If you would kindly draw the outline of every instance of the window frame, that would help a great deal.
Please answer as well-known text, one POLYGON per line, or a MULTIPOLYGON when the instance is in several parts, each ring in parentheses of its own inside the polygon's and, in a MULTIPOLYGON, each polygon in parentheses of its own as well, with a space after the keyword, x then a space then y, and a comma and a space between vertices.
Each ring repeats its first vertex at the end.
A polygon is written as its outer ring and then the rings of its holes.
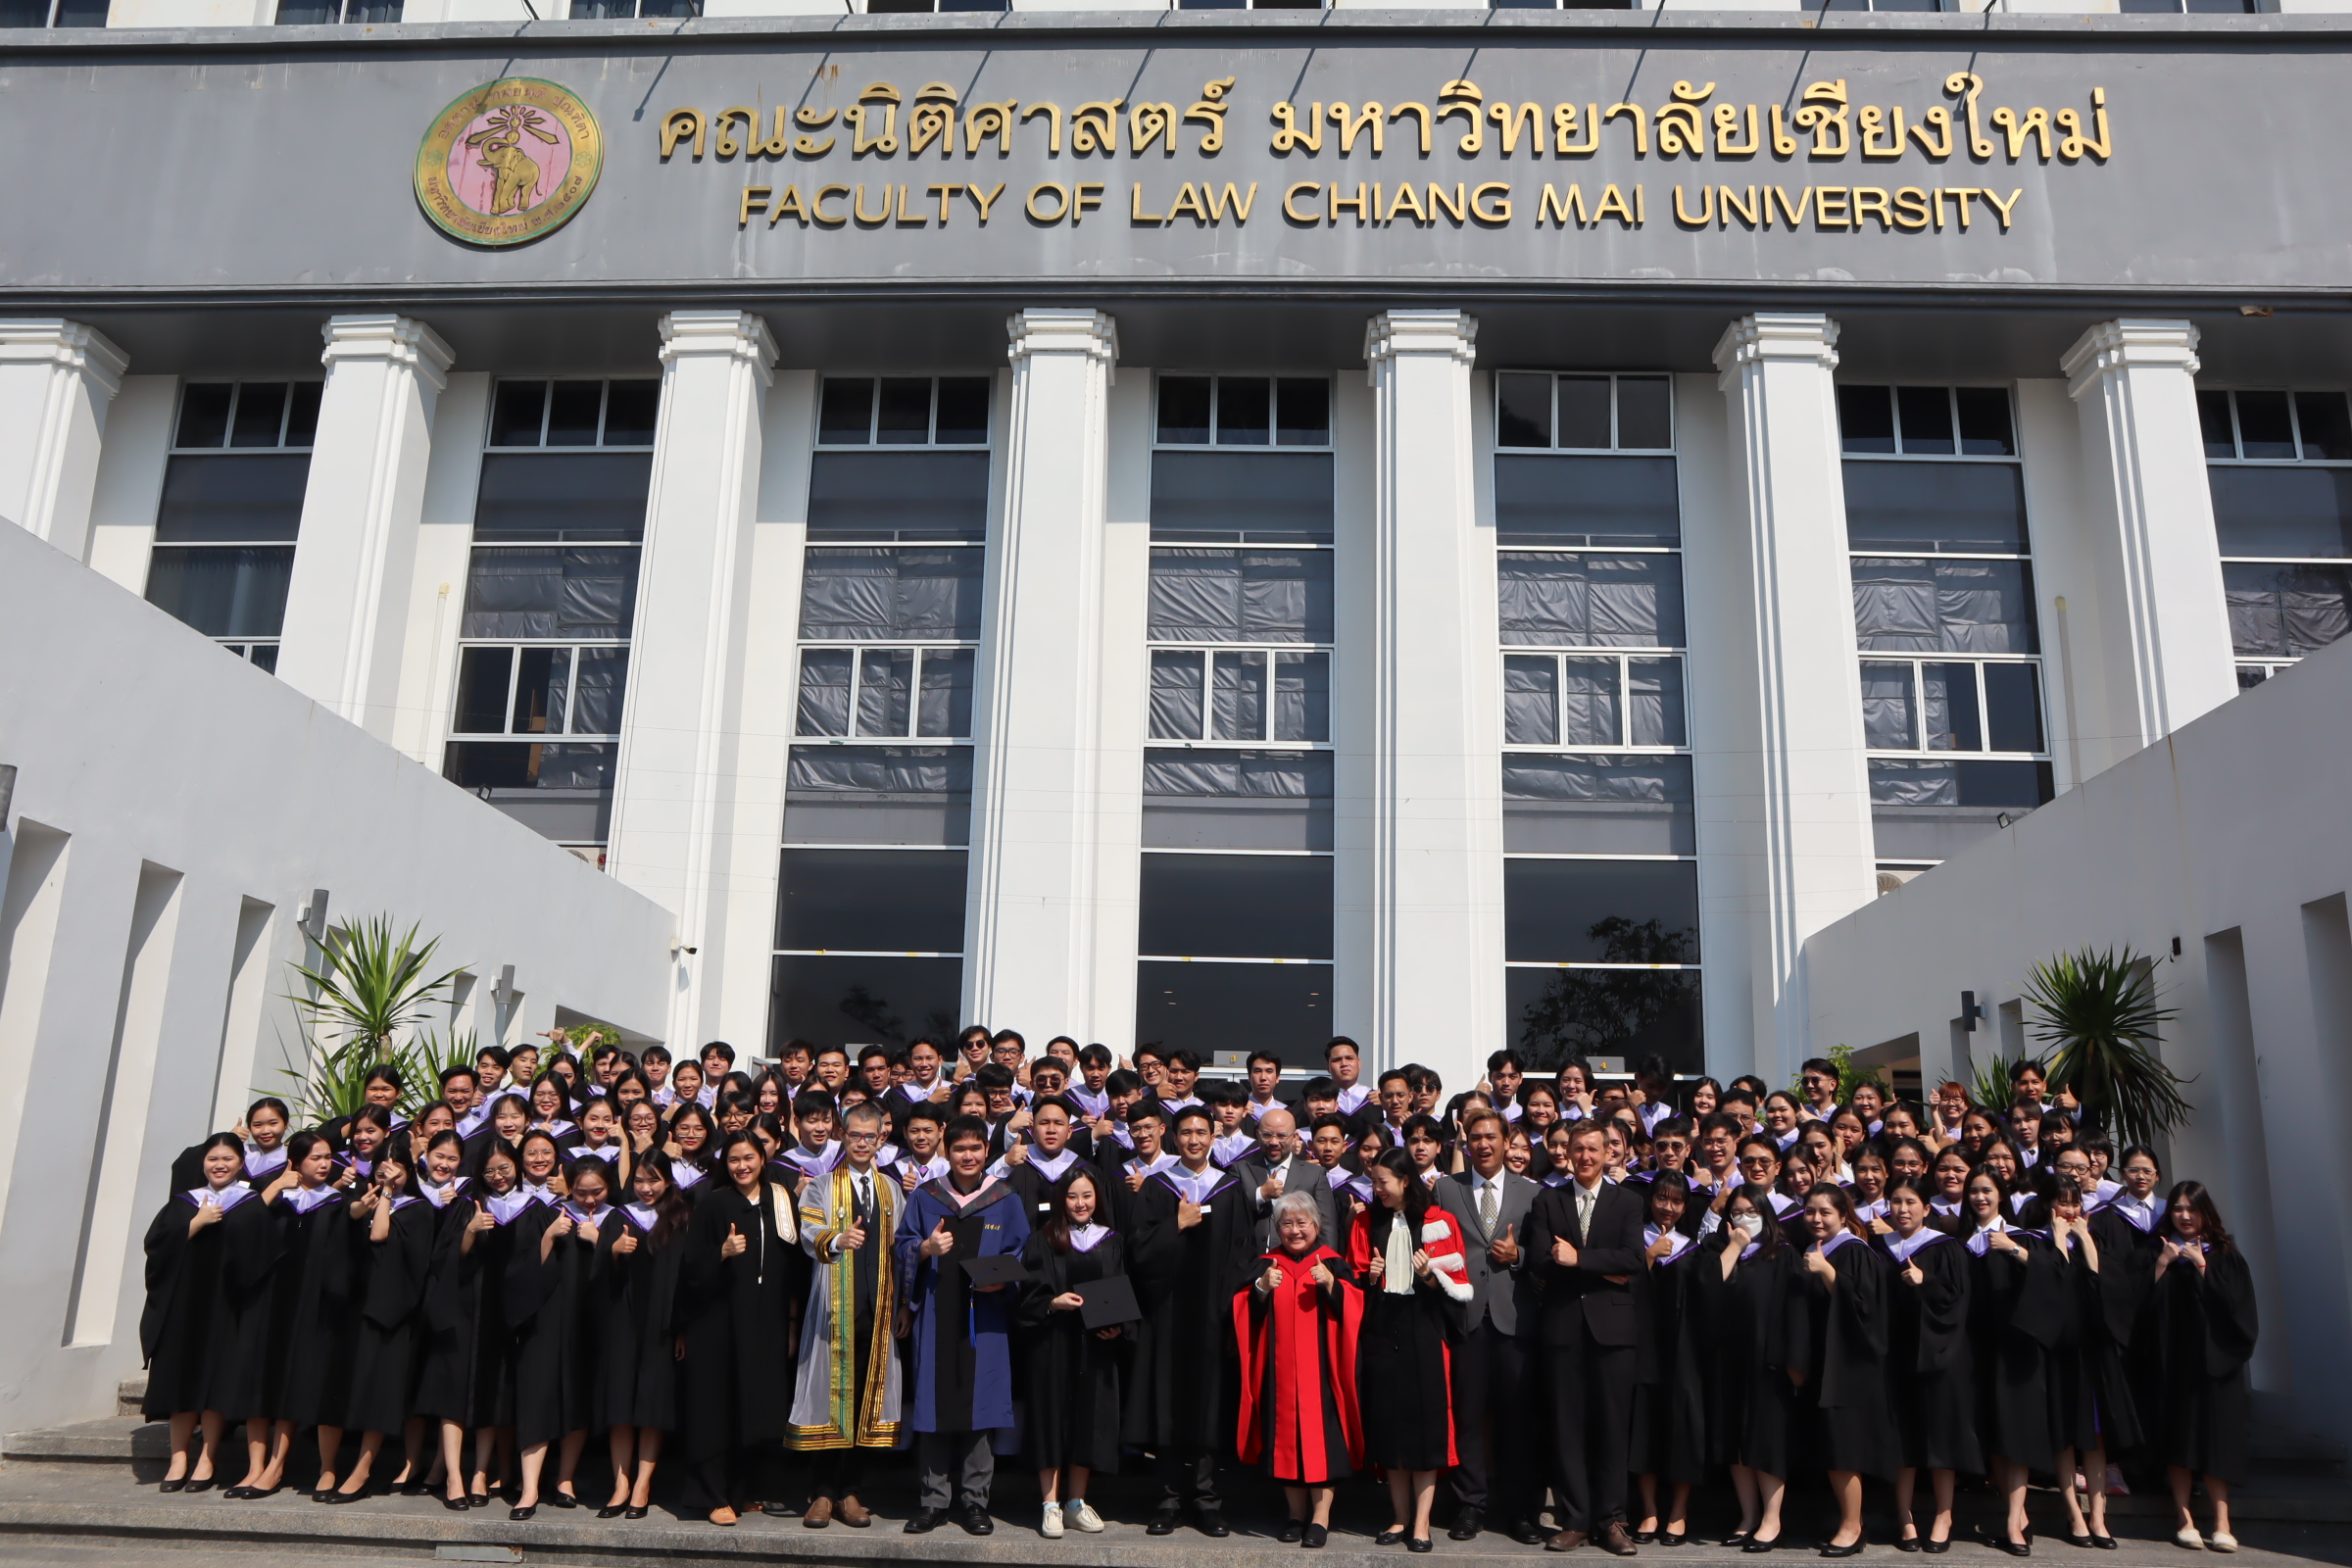
POLYGON ((1337 417, 1336 378, 1328 369, 1295 373, 1280 370, 1232 372, 1210 369, 1178 368, 1154 370, 1152 390, 1151 452, 1337 453, 1334 425, 1337 417), (1162 439, 1160 415, 1163 385, 1168 378, 1210 380, 1211 386, 1210 420, 1206 442, 1176 442, 1162 439), (1222 443, 1217 438, 1222 398, 1218 383, 1225 381, 1263 381, 1268 387, 1267 440, 1263 443, 1222 443), (1279 382, 1320 380, 1326 387, 1326 416, 1322 442, 1285 444, 1280 440, 1279 382))
MULTIPOLYGON (((2200 383, 2195 390, 2199 398, 2215 393, 2228 399, 2233 453, 2231 457, 2205 456, 2206 466, 2299 469, 2316 468, 2352 469, 2352 460, 2305 457, 2301 426, 2301 398, 2307 395, 2330 396, 2352 403, 2352 390, 2339 386, 2208 386, 2200 383), (2285 397, 2295 456, 2253 458, 2243 456, 2245 444, 2237 397, 2244 392, 2279 392, 2285 397)), ((2242 657, 2232 650, 2232 665, 2239 691, 2249 690, 2301 661, 2299 657, 2242 657)), ((2225 564, 2306 565, 2322 563, 2352 563, 2352 551, 2333 557, 2288 557, 2232 555, 2220 551, 2217 534, 2217 557, 2225 564)))
MULTIPOLYGON (((1492 455, 1623 456, 1679 457, 1679 401, 1675 394, 1673 372, 1662 370, 1547 369, 1530 367, 1498 367, 1489 375, 1489 397, 1495 434, 1492 455), (1563 378, 1605 379, 1609 382, 1611 446, 1603 447, 1563 446, 1559 442, 1559 383, 1563 378), (1544 446, 1506 446, 1499 440, 1504 375, 1540 375, 1548 379, 1549 442, 1544 446), (1668 444, 1662 447, 1631 447, 1620 443, 1621 412, 1618 383, 1627 379, 1663 382, 1668 398, 1668 444)), ((1560 9, 1589 9, 1581 6, 1567 6, 1560 9)), ((1513 545, 1511 549, 1532 548, 1513 545)))
POLYGON ((892 371, 849 368, 823 370, 817 376, 816 396, 810 401, 809 453, 878 451, 977 451, 990 453, 992 486, 995 474, 994 451, 1000 401, 996 375, 989 371, 892 371), (950 379, 985 381, 989 395, 988 423, 983 438, 973 442, 943 442, 938 439, 939 382, 950 379), (928 439, 921 442, 880 441, 881 382, 926 380, 930 385, 928 420, 928 439), (866 381, 873 389, 868 414, 867 438, 860 443, 826 439, 823 428, 824 391, 828 382, 866 381))
POLYGON ((922 669, 929 654, 964 652, 974 654, 974 679, 976 687, 979 640, 941 639, 870 640, 811 639, 795 643, 794 726, 787 745, 868 745, 897 743, 914 746, 970 745, 973 738, 970 733, 952 736, 926 736, 913 732, 920 720, 922 669), (858 731, 864 654, 899 652, 915 655, 914 680, 909 689, 908 715, 909 732, 896 735, 869 734, 858 731), (848 706, 849 732, 842 735, 803 733, 798 729, 806 658, 811 652, 843 652, 852 655, 848 706))
MULTIPOLYGON (((175 390, 166 461, 178 457, 256 457, 296 453, 316 456, 316 425, 311 443, 296 446, 288 443, 295 402, 294 387, 309 385, 323 389, 324 377, 220 377, 182 376, 175 390), (279 417, 277 442, 270 446, 233 446, 237 408, 247 385, 282 386, 287 390, 279 417), (230 401, 223 417, 222 444, 216 446, 182 446, 179 442, 186 399, 191 387, 223 383, 230 385, 230 401)), ((147 584, 152 585, 155 555, 162 550, 178 552, 220 549, 297 549, 300 541, 271 538, 149 542, 147 584)), ((241 635, 213 637, 200 633, 243 662, 253 663, 274 675, 283 630, 277 638, 241 635)), ((53 0, 53 9, 64 0, 53 0)))

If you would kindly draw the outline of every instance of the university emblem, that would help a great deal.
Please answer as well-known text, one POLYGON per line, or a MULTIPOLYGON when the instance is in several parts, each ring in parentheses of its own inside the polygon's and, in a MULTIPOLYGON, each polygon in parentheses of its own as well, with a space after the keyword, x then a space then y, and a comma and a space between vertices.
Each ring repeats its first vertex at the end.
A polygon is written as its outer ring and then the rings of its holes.
POLYGON ((445 107, 427 129, 418 150, 415 177, 416 196, 426 215, 445 232, 469 243, 498 247, 530 241, 562 225, 584 204, 597 183, 603 161, 602 133, 592 113, 575 95, 554 82, 531 77, 508 77, 473 88, 445 107))

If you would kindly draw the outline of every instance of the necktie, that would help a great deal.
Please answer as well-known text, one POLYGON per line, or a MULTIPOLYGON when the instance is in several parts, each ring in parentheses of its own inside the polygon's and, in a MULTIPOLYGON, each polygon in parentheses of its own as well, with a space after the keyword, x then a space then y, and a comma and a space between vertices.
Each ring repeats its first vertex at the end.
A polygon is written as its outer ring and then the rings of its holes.
POLYGON ((1494 1232, 1498 1218, 1498 1198, 1497 1183, 1489 1180, 1483 1185, 1480 1203, 1480 1212, 1483 1227, 1491 1236, 1494 1232))
POLYGON ((874 1219, 873 1199, 869 1178, 861 1174, 857 1177, 857 1201, 860 1228, 870 1229, 874 1219))
POLYGON ((1595 1200, 1595 1194, 1579 1184, 1577 1200, 1579 1239, 1580 1244, 1589 1233, 1592 1206, 1595 1200))

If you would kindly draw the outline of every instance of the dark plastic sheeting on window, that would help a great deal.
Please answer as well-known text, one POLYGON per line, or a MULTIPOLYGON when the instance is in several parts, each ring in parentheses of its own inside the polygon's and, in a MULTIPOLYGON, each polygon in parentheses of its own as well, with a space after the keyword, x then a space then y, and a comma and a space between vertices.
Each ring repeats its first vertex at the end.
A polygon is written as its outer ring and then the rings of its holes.
POLYGON ((475 540, 557 541, 635 541, 643 538, 653 458, 651 452, 571 452, 556 454, 491 453, 482 458, 474 529, 475 540))
POLYGON ((608 838, 615 746, 612 744, 468 740, 447 744, 443 774, 453 782, 483 795, 489 804, 546 837, 566 842, 602 843, 608 838))
POLYGON ((640 551, 636 548, 476 548, 470 557, 461 635, 469 638, 627 638, 632 628, 640 551))
POLYGON ((788 765, 785 833, 787 842, 798 844, 861 844, 960 845, 968 839, 972 763, 970 749, 868 746, 795 746, 788 765))
POLYGON ((1680 542, 1679 504, 1675 460, 1668 457, 1505 455, 1495 457, 1495 518, 1498 541, 1503 544, 1612 545, 1672 545, 1680 542))
POLYGON ((2352 626, 2352 566, 2326 564, 2290 564, 2225 562, 2223 568, 2227 601, 2234 648, 2238 657, 2297 658, 2341 639, 2352 626))
POLYGON ((1333 557, 1330 551, 1156 548, 1152 552, 1149 606, 1149 637, 1157 642, 1331 642, 1334 636, 1333 557))
POLYGON ((1690 855, 1696 853, 1690 759, 1678 756, 1633 758, 1514 754, 1503 758, 1502 774, 1505 850, 1520 854, 1690 855))
POLYGON ((1954 759, 1916 760, 1875 759, 1868 763, 1873 808, 1965 808, 2023 812, 2047 802, 2053 795, 2052 765, 2044 761, 1954 759))
POLYGON ((1506 1027, 1530 1073, 1552 1073, 1576 1056, 1616 1055, 1635 1063, 1653 1054, 1663 1057, 1673 1072, 1695 1073, 1705 1070, 1699 975, 1694 972, 1507 968, 1506 972, 1506 1027))
POLYGON ((1851 548, 1913 552, 2026 553, 2029 547, 2021 467, 2015 464, 1848 461, 1843 466, 1848 537, 1851 548))
POLYGON ((1141 867, 1139 952, 1170 957, 1268 957, 1327 959, 1333 952, 1333 860, 1326 856, 1145 854, 1141 867))
POLYGON ((821 451, 813 455, 808 531, 809 538, 906 538, 980 541, 986 537, 990 468, 988 452, 821 451))
POLYGON ((799 634, 808 640, 977 639, 980 627, 983 552, 971 549, 912 548, 811 548, 807 552, 799 634))
POLYGON ((1508 646, 1678 647, 1685 643, 1681 557, 1661 554, 1627 555, 1510 552, 1499 552, 1497 572, 1501 641, 1508 646))
POLYGON ((1215 1052, 1269 1052, 1295 1067, 1321 1066, 1323 1047, 1333 1034, 1332 970, 1328 964, 1261 964, 1141 962, 1138 967, 1136 1039, 1140 1043, 1156 1043, 1168 1050, 1191 1049, 1206 1059, 1215 1052))
POLYGON ((1330 753, 1183 752, 1152 750, 1146 753, 1144 794, 1147 800, 1155 797, 1330 799, 1332 792, 1332 758, 1330 753))
POLYGON ((1857 557, 1851 563, 1857 635, 1862 651, 1884 653, 2034 654, 2038 652, 2031 568, 2027 562, 1857 557))
POLYGON ((157 519, 157 543, 253 542, 294 541, 298 534, 311 459, 308 454, 179 456, 169 459, 157 519))
POLYGON ((1162 451, 1153 454, 1152 468, 1151 518, 1154 538, 1258 539, 1328 543, 1333 535, 1333 458, 1328 452, 1162 451))
POLYGON ((781 950, 833 949, 842 951, 957 953, 963 948, 967 853, 960 850, 870 850, 787 848, 781 854, 776 947, 781 950))
POLYGON ((820 1047, 879 1044, 896 1050, 922 1034, 935 1039, 952 1039, 959 1023, 961 958, 847 957, 780 955, 773 958, 769 1046, 771 1055, 789 1039, 804 1039, 820 1047))
POLYGON ((2260 467, 2213 466, 2208 469, 2221 553, 2226 557, 2352 558, 2352 469, 2317 467, 2260 467))
POLYGON ((292 546, 257 547, 214 546, 183 548, 158 546, 151 553, 146 599, 199 631, 215 637, 275 637, 281 632, 294 551, 292 546))
POLYGON ((1505 958, 1514 961, 1559 962, 1691 963, 1698 961, 1696 866, 1690 861, 1511 859, 1505 861, 1505 958))
POLYGON ((1143 829, 1146 846, 1159 848, 1327 850, 1332 847, 1332 756, 1328 753, 1283 753, 1150 750, 1146 754, 1143 829))

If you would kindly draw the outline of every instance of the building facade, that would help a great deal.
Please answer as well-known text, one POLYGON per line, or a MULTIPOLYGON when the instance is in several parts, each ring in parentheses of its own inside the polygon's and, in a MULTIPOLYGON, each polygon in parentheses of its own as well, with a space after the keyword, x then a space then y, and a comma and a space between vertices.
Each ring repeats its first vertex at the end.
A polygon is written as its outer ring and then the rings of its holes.
POLYGON ((13 223, 0 248, 0 513, 669 909, 677 921, 667 1038, 892 1043, 968 1022, 1312 1061, 1333 1032, 1467 1083, 1502 1045, 1787 1078, 1815 1040, 1805 940, 2346 631, 2352 503, 2352 220, 2329 201, 2345 30, 2331 17, 1466 10, 682 17, 644 8, 514 25, 503 14, 116 2, 108 27, 74 27, 61 6, 0 38, 0 111, 27 128, 107 120, 0 172, 13 223))

